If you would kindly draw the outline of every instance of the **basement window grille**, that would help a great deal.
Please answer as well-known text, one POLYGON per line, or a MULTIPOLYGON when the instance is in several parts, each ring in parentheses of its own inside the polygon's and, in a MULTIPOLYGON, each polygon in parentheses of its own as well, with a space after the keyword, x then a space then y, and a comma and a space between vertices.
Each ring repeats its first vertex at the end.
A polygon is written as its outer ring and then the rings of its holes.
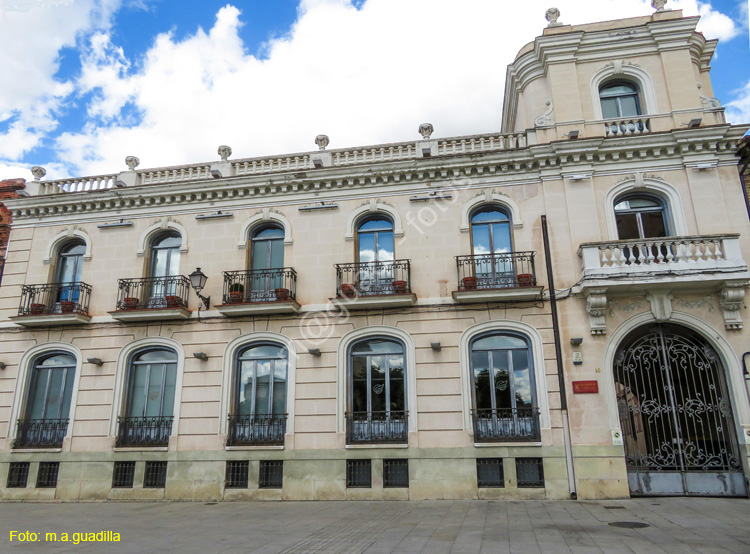
POLYGON ((499 488, 504 487, 504 471, 503 460, 500 458, 481 458, 476 460, 477 470, 477 475, 478 487, 483 488, 499 488))
POLYGON ((10 464, 7 483, 7 488, 25 488, 27 485, 30 463, 28 462, 11 462, 10 464))
POLYGON ((383 462, 383 486, 386 488, 408 488, 409 484, 409 468, 407 459, 385 459, 383 462))
POLYGON ((133 488, 135 471, 135 461, 120 461, 114 463, 113 476, 113 488, 133 488))
POLYGON ((40 462, 38 470, 36 488, 56 488, 59 471, 59 462, 40 462))
POLYGON ((227 461, 226 466, 226 477, 225 488, 248 488, 249 465, 249 461, 227 461))
POLYGON ((167 469, 167 461, 147 461, 145 467, 144 488, 164 488, 166 483, 167 469))
POLYGON ((544 481, 543 458, 516 458, 517 487, 522 488, 544 488, 545 484, 544 481))
POLYGON ((277 460, 267 461, 260 461, 259 480, 259 488, 278 489, 282 488, 283 480, 283 461, 277 460))
POLYGON ((371 488, 371 460, 347 460, 347 488, 371 488))

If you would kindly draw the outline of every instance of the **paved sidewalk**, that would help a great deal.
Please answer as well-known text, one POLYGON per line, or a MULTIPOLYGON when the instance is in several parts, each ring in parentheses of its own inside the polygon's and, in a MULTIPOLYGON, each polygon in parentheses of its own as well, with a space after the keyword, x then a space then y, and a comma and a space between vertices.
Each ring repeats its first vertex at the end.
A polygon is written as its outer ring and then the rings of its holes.
POLYGON ((741 499, 683 498, 653 498, 611 501, 457 501, 379 502, 185 503, 54 503, 0 503, 0 552, 77 552, 282 553, 355 553, 382 554, 394 552, 425 553, 643 553, 750 553, 750 501, 741 499), (106 531, 120 532, 120 543, 45 542, 45 532, 70 533, 106 531), (39 542, 9 542, 10 530, 39 532, 39 542), (609 525, 620 522, 650 525, 638 528, 624 528, 609 525))

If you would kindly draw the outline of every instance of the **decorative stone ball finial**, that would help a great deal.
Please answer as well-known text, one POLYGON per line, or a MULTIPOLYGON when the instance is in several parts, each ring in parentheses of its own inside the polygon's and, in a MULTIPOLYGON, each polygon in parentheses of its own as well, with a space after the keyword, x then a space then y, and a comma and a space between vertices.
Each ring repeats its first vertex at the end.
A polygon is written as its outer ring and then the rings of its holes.
POLYGON ((140 164, 140 159, 134 156, 128 156, 125 158, 125 162, 127 166, 130 171, 134 171, 136 167, 140 164))
POLYGON ((652 0, 651 4, 654 9, 658 12, 665 11, 665 6, 667 2, 667 0, 652 0))
POLYGON ((328 145, 329 145, 330 141, 328 136, 326 135, 320 135, 316 136, 315 141, 315 142, 317 146, 318 146, 320 150, 325 150, 328 145))
POLYGON ((422 123, 419 127, 419 132, 425 140, 429 139, 434 130, 433 125, 429 123, 422 123))
POLYGON ((35 166, 31 168, 31 172, 34 177, 36 181, 38 181, 45 176, 47 172, 46 169, 40 166, 35 166))
POLYGON ((222 145, 218 147, 218 153, 221 158, 222 161, 228 161, 228 159, 232 154, 232 148, 226 145, 222 145))
POLYGON ((549 22, 548 27, 552 27, 562 25, 558 22, 559 16, 560 18, 560 13, 559 9, 553 7, 548 9, 545 13, 545 19, 549 22))

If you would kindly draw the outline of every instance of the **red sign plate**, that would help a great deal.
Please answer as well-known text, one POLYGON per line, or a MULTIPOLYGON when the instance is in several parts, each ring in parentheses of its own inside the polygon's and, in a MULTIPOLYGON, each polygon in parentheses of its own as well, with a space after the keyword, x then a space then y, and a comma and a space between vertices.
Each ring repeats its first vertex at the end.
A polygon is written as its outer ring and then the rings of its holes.
POLYGON ((591 394, 599 392, 598 384, 598 380, 588 380, 584 381, 573 381, 573 392, 576 394, 591 394))

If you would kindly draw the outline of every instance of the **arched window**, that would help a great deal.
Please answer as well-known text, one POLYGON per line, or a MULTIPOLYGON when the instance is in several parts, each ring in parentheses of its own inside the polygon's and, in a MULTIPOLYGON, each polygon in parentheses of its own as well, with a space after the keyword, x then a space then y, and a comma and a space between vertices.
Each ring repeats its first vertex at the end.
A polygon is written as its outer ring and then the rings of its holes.
POLYGON ((117 446, 167 446, 172 427, 177 369, 177 354, 171 349, 156 348, 138 352, 132 356, 129 362, 125 388, 126 396, 124 416, 120 418, 117 441, 117 446))
POLYGON ((284 280, 284 274, 282 270, 284 266, 284 230, 278 225, 258 227, 250 237, 250 273, 249 278, 250 302, 269 301, 276 301, 275 289, 283 288, 284 280))
POLYGON ((602 85, 599 90, 603 119, 611 119, 636 116, 642 114, 639 92, 636 86, 629 82, 625 81, 614 81, 602 85))
POLYGON ((394 240, 393 223, 390 219, 380 215, 366 217, 358 223, 357 230, 357 253, 358 273, 357 285, 361 294, 392 294, 394 279, 394 240))
POLYGON ((150 247, 149 266, 149 276, 151 280, 149 307, 162 307, 166 301, 167 306, 178 302, 176 301, 169 302, 169 297, 177 297, 179 292, 179 273, 180 251, 182 240, 180 235, 175 232, 160 233, 152 239, 150 247))
POLYGON ((58 251, 55 271, 56 297, 56 302, 69 302, 78 303, 81 292, 81 279, 83 267, 83 258, 86 250, 86 246, 84 242, 79 240, 64 243, 58 251))
POLYGON ((637 193, 622 196, 615 200, 614 208, 619 240, 639 239, 664 237, 669 235, 669 228, 667 220, 667 211, 663 199, 655 195, 637 193))
POLYGON ((516 282, 515 270, 512 253, 511 222, 509 214, 502 208, 494 206, 480 208, 474 211, 471 216, 471 233, 474 277, 476 277, 476 288, 498 288, 515 286, 516 282))
POLYGON ((28 398, 23 419, 18 421, 18 428, 14 448, 53 447, 61 447, 67 432, 76 365, 76 360, 72 355, 64 353, 53 353, 36 358, 33 362, 28 398))
POLYGON ((470 352, 474 432, 476 441, 495 440, 539 440, 539 412, 536 399, 533 364, 533 359, 528 339, 524 336, 508 333, 493 333, 475 338, 470 344, 470 352))
POLYGON ((288 352, 285 347, 272 343, 252 345, 239 352, 235 361, 233 407, 229 417, 228 444, 232 445, 253 444, 283 444, 286 424, 287 379, 288 373, 288 352))
POLYGON ((347 419, 347 443, 390 442, 407 442, 407 417, 405 367, 405 349, 401 342, 388 338, 371 338, 353 343, 349 353, 349 383, 347 419))

